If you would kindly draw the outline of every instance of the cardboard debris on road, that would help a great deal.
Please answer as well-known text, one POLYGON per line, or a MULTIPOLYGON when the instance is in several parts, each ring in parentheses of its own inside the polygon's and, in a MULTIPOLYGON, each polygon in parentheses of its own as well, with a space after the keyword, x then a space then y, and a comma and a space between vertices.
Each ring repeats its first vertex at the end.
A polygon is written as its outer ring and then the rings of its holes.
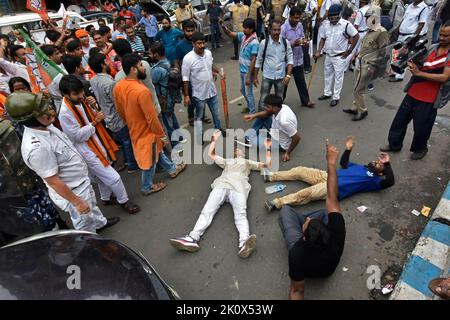
POLYGON ((414 209, 414 210, 411 211, 411 213, 417 216, 419 216, 421 213, 418 211, 414 209))
POLYGON ((361 212, 362 213, 363 213, 369 208, 365 206, 360 206, 356 208, 358 209, 357 210, 361 212))
POLYGON ((392 284, 389 284, 385 285, 382 289, 382 291, 381 289, 383 295, 386 295, 392 292, 394 288, 394 285, 392 284))
POLYGON ((426 206, 423 206, 422 211, 421 209, 421 214, 426 217, 428 217, 431 210, 431 208, 426 206))

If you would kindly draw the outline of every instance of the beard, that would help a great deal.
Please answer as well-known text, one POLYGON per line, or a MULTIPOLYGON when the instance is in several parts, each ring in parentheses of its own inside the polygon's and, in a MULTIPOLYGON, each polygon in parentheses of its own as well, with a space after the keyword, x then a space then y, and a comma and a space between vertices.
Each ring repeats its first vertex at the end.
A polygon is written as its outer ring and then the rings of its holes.
POLYGON ((144 72, 138 71, 137 78, 140 80, 145 80, 147 77, 145 70, 144 72))
POLYGON ((165 31, 169 31, 171 28, 171 26, 163 26, 163 28, 165 31))

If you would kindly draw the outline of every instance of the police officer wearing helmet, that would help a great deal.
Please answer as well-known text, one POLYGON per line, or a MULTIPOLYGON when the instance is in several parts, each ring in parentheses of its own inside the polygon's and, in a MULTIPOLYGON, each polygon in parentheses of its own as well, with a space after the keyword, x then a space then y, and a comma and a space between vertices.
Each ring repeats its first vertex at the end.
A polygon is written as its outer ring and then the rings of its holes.
POLYGON ((23 124, 25 128, 22 140, 21 150, 24 163, 44 180, 49 190, 50 197, 59 208, 69 213, 75 229, 95 232, 113 225, 119 221, 118 217, 106 219, 96 204, 95 193, 91 185, 86 164, 67 136, 52 124, 57 116, 55 110, 50 106, 48 98, 41 93, 37 94, 25 92, 15 92, 6 99, 6 110, 12 119, 23 124))
POLYGON ((334 107, 339 103, 344 77, 344 72, 348 66, 346 58, 351 54, 357 43, 359 38, 358 32, 350 22, 339 17, 343 6, 336 4, 332 4, 328 11, 328 21, 324 21, 321 27, 319 47, 317 52, 315 53, 314 58, 316 61, 322 55, 322 51, 326 55, 324 65, 324 92, 322 96, 317 99, 324 100, 332 98, 329 106, 334 107), (332 92, 333 78, 334 80, 334 88, 332 92), (350 39, 352 45, 348 45, 350 39))
POLYGON ((380 25, 380 16, 381 8, 372 5, 365 13, 367 32, 362 41, 360 51, 358 55, 356 63, 354 97, 352 108, 342 110, 345 112, 354 115, 352 119, 354 121, 358 121, 364 119, 368 114, 364 98, 366 89, 376 70, 378 55, 371 55, 370 58, 364 59, 363 64, 361 59, 368 54, 375 52, 389 44, 389 35, 385 28, 380 25))

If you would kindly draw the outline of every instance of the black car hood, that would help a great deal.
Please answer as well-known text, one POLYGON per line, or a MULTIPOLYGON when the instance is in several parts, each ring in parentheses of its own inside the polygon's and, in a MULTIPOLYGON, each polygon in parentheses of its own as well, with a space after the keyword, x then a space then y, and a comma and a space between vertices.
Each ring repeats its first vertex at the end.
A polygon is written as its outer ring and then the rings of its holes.
POLYGON ((126 246, 117 241, 103 238, 96 234, 71 230, 47 233, 39 239, 13 244, 0 249, 0 299, 66 299, 86 300, 97 299, 114 299, 163 300, 176 298, 171 291, 159 277, 145 259, 126 246), (77 273, 79 277, 79 290, 77 286, 77 273))

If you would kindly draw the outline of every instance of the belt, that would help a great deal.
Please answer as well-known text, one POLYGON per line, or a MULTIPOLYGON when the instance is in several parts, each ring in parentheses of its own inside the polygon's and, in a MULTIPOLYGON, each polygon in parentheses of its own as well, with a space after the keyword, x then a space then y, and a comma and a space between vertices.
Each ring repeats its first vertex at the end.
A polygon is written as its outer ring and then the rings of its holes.
POLYGON ((366 30, 358 30, 358 33, 363 33, 368 31, 368 29, 364 29, 366 30))
POLYGON ((415 33, 401 33, 400 31, 399 35, 405 36, 406 35, 411 35, 415 33))
POLYGON ((345 52, 346 51, 343 52, 335 55, 331 55, 327 53, 324 53, 331 57, 335 57, 342 56, 345 52))

